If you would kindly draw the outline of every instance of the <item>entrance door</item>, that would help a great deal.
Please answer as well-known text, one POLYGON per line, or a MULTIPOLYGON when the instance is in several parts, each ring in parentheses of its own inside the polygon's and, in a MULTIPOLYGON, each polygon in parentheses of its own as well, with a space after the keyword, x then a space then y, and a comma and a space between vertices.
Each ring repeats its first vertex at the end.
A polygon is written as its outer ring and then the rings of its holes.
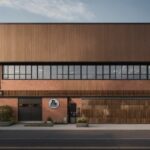
POLYGON ((19 121, 41 121, 42 119, 42 110, 41 99, 39 98, 20 98, 19 101, 19 106, 18 115, 19 121))
POLYGON ((70 102, 69 105, 69 109, 68 107, 69 113, 68 111, 69 115, 69 123, 76 123, 76 103, 74 103, 70 102))

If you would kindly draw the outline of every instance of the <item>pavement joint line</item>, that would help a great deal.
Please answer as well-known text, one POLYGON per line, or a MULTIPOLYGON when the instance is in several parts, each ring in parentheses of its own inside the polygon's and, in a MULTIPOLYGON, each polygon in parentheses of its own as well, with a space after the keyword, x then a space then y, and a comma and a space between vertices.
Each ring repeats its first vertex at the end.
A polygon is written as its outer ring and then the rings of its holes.
POLYGON ((0 140, 150 140, 150 138, 0 138, 0 140))
POLYGON ((150 149, 150 147, 133 147, 135 146, 131 147, 132 146, 128 147, 122 147, 118 146, 110 147, 112 146, 108 147, 60 147, 56 146, 58 147, 0 147, 0 149, 6 150, 7 149, 14 150, 18 150, 22 149, 27 150, 32 150, 36 149, 36 150, 40 149, 45 150, 49 149, 58 150, 58 149, 63 150, 71 150, 69 149, 78 150, 95 150, 93 149, 98 150, 98 149, 107 150, 107 149, 110 150, 108 149, 115 150, 117 149, 126 150, 128 149, 133 150, 131 149, 136 150, 134 149, 138 150, 142 150, 140 149, 145 150, 150 149))

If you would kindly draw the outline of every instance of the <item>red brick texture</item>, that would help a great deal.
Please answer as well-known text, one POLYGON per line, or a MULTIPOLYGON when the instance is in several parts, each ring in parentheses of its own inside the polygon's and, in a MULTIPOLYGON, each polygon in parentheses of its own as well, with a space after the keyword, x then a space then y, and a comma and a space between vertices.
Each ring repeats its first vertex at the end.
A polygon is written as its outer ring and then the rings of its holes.
POLYGON ((60 104, 58 108, 54 109, 55 108, 50 108, 48 102, 49 104, 49 102, 51 98, 43 98, 42 101, 42 117, 45 122, 49 116, 50 117, 52 118, 54 122, 63 123, 61 122, 66 122, 67 120, 67 98, 56 98, 58 99, 60 104))
POLYGON ((95 80, 97 81, 91 80, 67 80, 41 80, 2 80, 1 86, 1 90, 5 91, 6 90, 26 90, 24 91, 29 90, 27 91, 34 90, 36 91, 41 90, 43 91, 48 90, 55 91, 60 90, 75 91, 73 90, 84 91, 98 90, 96 91, 103 90, 129 90, 149 90, 150 88, 150 80, 114 80, 116 81, 110 80, 95 80))
POLYGON ((14 114, 14 118, 15 116, 17 121, 18 119, 18 99, 16 98, 0 98, 0 106, 7 105, 11 107, 12 107, 14 113, 13 116, 14 114))

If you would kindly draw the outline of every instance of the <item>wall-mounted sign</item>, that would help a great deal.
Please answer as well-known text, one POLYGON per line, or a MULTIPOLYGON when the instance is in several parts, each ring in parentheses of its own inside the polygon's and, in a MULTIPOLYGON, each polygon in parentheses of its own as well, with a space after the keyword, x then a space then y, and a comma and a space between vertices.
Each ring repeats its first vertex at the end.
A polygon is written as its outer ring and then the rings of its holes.
POLYGON ((54 99, 50 99, 49 103, 49 107, 55 109, 59 107, 59 100, 57 99, 52 98, 54 99))

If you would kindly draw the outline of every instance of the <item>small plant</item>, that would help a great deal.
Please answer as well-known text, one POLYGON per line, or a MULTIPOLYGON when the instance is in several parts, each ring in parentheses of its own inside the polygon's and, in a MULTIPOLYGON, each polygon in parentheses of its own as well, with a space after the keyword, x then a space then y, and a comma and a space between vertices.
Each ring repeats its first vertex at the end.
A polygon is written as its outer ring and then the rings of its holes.
POLYGON ((53 122, 52 118, 50 116, 49 118, 48 116, 47 121, 52 122, 53 122))
POLYGON ((53 119, 50 117, 47 118, 47 123, 53 123, 53 119))
POLYGON ((88 119, 85 117, 78 117, 77 119, 77 123, 88 123, 88 119))
POLYGON ((11 107, 6 105, 4 106, 0 106, 0 121, 11 121, 13 117, 13 114, 12 116, 13 112, 13 111, 11 107))

